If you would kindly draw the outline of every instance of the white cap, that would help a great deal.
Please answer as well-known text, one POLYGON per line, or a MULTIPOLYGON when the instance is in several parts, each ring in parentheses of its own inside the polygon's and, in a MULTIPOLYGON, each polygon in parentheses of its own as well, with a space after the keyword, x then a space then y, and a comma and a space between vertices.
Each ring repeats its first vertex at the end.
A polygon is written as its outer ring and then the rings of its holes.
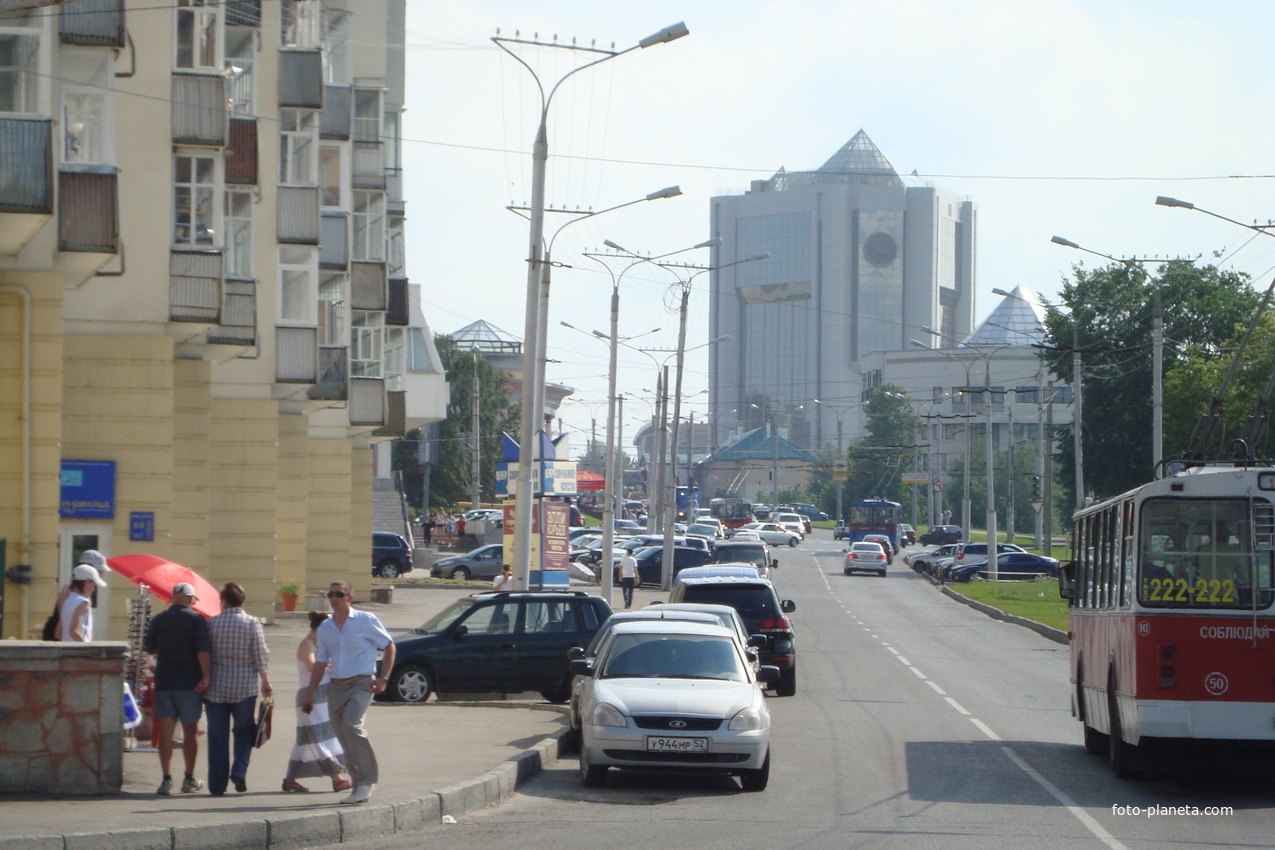
POLYGON ((79 581, 90 580, 100 587, 107 587, 107 582, 102 579, 95 568, 86 564, 82 564, 75 567, 72 573, 72 581, 79 581))

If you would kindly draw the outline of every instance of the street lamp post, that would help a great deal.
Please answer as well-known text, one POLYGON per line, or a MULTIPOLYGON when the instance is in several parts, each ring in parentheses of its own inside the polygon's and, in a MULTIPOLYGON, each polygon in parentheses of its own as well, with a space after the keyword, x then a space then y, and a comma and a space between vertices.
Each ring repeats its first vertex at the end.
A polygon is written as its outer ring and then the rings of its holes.
POLYGON ((536 470, 532 455, 538 453, 537 434, 543 411, 536 409, 537 386, 542 394, 544 379, 540 353, 541 256, 545 209, 545 186, 548 155, 547 122, 549 107, 561 84, 578 72, 638 49, 652 46, 686 36, 689 32, 684 23, 677 23, 643 39, 635 45, 620 51, 562 43, 549 44, 499 36, 493 37, 494 43, 526 68, 531 74, 540 93, 541 105, 537 134, 533 144, 532 199, 528 217, 530 223, 521 392, 520 463, 515 505, 514 565, 518 584, 524 589, 529 588, 534 475, 536 470), (602 54, 600 58, 582 64, 560 77, 547 94, 538 76, 529 64, 505 45, 516 43, 602 54))
MULTIPOLYGON (((972 452, 972 428, 967 416, 965 427, 965 443, 963 477, 962 510, 961 517, 965 536, 968 541, 971 530, 970 460, 972 452)), ((948 353, 940 348, 933 348, 913 338, 909 343, 916 347, 937 353, 960 364, 965 370, 965 382, 960 393, 964 397, 970 395, 970 369, 974 362, 973 358, 967 360, 948 353)), ((926 332, 939 336, 938 332, 928 328, 923 328, 926 332)))

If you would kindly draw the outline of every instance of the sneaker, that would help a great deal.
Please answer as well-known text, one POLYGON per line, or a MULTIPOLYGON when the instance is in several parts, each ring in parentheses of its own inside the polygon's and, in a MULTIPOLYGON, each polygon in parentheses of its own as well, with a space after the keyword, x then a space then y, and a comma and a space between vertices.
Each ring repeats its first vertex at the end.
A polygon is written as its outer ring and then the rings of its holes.
POLYGON ((188 794, 200 791, 204 786, 204 782, 196 778, 188 776, 184 778, 181 788, 181 793, 188 794))
POLYGON ((239 793, 245 793, 247 790, 246 779, 243 777, 231 775, 231 780, 235 789, 239 793))
POLYGON ((343 804, 351 805, 364 803, 368 801, 374 789, 374 785, 356 785, 350 795, 340 801, 343 804))
POLYGON ((164 796, 172 796, 172 787, 173 783, 171 778, 164 778, 158 788, 156 794, 164 796))

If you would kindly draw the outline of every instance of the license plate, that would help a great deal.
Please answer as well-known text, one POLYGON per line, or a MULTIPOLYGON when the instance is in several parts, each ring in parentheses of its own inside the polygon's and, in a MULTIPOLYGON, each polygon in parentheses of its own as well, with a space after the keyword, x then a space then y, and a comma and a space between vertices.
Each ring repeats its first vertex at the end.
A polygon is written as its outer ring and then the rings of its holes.
POLYGON ((676 752, 703 753, 708 751, 709 738, 647 736, 646 741, 646 751, 651 752, 676 752))

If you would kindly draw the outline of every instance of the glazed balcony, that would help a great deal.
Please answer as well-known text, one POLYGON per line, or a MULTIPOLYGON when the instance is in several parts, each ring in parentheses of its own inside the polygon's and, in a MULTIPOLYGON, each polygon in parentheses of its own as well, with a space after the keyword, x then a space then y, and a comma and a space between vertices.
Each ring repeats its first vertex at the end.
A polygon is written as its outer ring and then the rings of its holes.
POLYGON ((350 377, 349 418, 351 426, 372 426, 379 427, 386 424, 386 394, 384 377, 350 377))
POLYGON ((257 309, 256 310, 257 286, 256 281, 228 279, 223 284, 223 300, 220 323, 208 332, 207 342, 213 344, 251 346, 257 342, 256 331, 257 309))
POLYGON ((215 324, 219 322, 222 307, 223 279, 223 257, 220 250, 202 251, 175 251, 170 251, 170 321, 215 324))
POLYGON ((315 384, 318 377, 318 359, 317 328, 277 326, 276 331, 276 381, 282 383, 315 384))
POLYGON ((171 85, 171 111, 172 139, 175 144, 221 148, 227 145, 229 129, 228 124, 228 95, 226 78, 222 75, 173 73, 171 85))
POLYGON ((68 0, 59 6, 59 39, 62 44, 89 46, 98 46, 122 48, 126 46, 125 29, 124 0, 68 0))

